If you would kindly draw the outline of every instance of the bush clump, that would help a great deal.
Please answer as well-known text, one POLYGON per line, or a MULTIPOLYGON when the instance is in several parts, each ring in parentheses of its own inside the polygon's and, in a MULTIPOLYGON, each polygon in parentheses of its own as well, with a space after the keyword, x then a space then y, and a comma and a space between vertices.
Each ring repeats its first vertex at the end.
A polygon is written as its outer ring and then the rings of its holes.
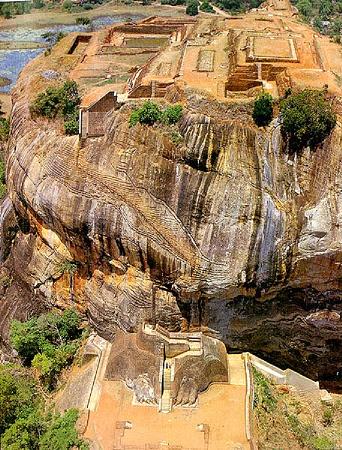
POLYGON ((131 114, 129 121, 130 126, 134 126, 138 123, 145 125, 153 125, 156 123, 161 122, 167 125, 173 125, 177 123, 180 119, 182 115, 182 105, 176 105, 167 107, 164 111, 159 107, 159 105, 151 101, 146 101, 141 108, 135 109, 131 114))
POLYGON ((181 105, 173 105, 175 106, 170 106, 165 109, 162 114, 162 120, 165 124, 170 125, 176 124, 181 118, 182 116, 183 109, 181 105))
POLYGON ((2 117, 1 119, 0 117, 0 144, 1 142, 5 142, 7 141, 9 136, 10 124, 8 119, 2 117))
POLYGON ((186 2, 186 0, 161 0, 161 4, 164 5, 172 5, 170 6, 184 5, 186 2))
POLYGON ((69 12, 72 10, 73 6, 73 2, 70 0, 64 0, 63 5, 62 5, 65 10, 69 12))
POLYGON ((198 15, 198 4, 197 0, 189 0, 187 4, 186 10, 186 14, 191 16, 195 16, 198 15))
POLYGON ((130 117, 130 126, 134 126, 138 123, 142 124, 151 125, 161 120, 162 114, 160 107, 155 103, 150 101, 146 101, 142 106, 142 107, 133 111, 130 117))
POLYGON ((213 7, 208 1, 209 0, 205 0, 200 4, 200 8, 199 9, 204 12, 210 13, 214 13, 215 11, 213 7))
POLYGON ((0 365, 0 441, 2 450, 30 450, 34 449, 45 450, 51 449, 58 450, 67 450, 72 449, 85 450, 90 447, 79 437, 75 426, 78 416, 78 411, 73 409, 67 411, 62 415, 46 410, 43 397, 40 395, 38 386, 28 369, 14 365, 0 365))
POLYGON ((273 117, 273 100, 272 96, 268 93, 262 91, 255 100, 252 115, 255 123, 259 126, 267 126, 271 121, 273 117))
POLYGON ((65 130, 66 134, 78 134, 78 115, 80 100, 77 83, 74 81, 66 81, 61 87, 49 87, 43 92, 39 94, 31 105, 30 109, 32 116, 42 116, 51 119, 59 117, 63 117, 65 130))
POLYGON ((329 135, 336 123, 336 116, 329 101, 326 99, 326 95, 324 91, 306 89, 298 93, 293 93, 283 100, 280 105, 282 121, 282 129, 289 141, 290 150, 297 151, 307 146, 313 148, 323 141, 329 135))
POLYGON ((76 24, 81 25, 89 25, 91 23, 91 19, 87 17, 80 17, 76 18, 76 24))
POLYGON ((52 390, 55 386, 61 370, 71 364, 80 344, 80 339, 82 335, 82 331, 80 327, 80 319, 76 312, 72 310, 67 310, 61 314, 54 312, 47 313, 37 318, 33 318, 25 322, 21 322, 14 320, 11 325, 11 329, 10 333, 11 343, 26 366, 32 366, 36 371, 40 380, 47 389, 52 390))
POLYGON ((220 8, 233 14, 244 12, 252 8, 258 8, 262 2, 262 0, 214 0, 214 4, 215 4, 220 8))

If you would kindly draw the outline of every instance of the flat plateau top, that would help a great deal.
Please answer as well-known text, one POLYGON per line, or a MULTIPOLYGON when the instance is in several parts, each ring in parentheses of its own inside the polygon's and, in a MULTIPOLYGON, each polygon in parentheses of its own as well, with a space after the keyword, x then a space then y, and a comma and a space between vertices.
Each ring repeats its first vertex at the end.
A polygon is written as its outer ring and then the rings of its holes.
POLYGON ((287 38, 275 37, 259 36, 254 38, 254 53, 256 57, 268 57, 281 58, 283 59, 292 57, 292 53, 290 44, 290 40, 287 38))

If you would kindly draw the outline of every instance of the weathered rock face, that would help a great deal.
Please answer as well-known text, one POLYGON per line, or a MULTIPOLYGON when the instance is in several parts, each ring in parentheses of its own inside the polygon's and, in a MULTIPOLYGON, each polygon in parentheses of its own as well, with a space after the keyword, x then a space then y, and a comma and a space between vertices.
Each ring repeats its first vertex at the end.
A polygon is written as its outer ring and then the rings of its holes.
MULTIPOLYGON (((341 356, 341 320, 342 208, 341 131, 338 126, 320 149, 294 157, 285 151, 278 121, 274 121, 267 131, 255 129, 248 116, 194 97, 188 98, 186 112, 180 126, 183 142, 175 146, 168 130, 156 127, 128 127, 129 105, 108 116, 106 137, 89 140, 81 149, 77 137, 64 137, 56 125, 31 120, 28 107, 29 86, 24 72, 15 93, 7 171, 10 197, 22 222, 29 226, 31 239, 31 260, 15 274, 43 295, 50 303, 67 306, 75 303, 84 309, 99 332, 108 338, 118 327, 133 332, 143 320, 155 321, 171 330, 198 329, 220 336, 229 347, 256 352, 313 375, 335 376, 341 356), (78 261, 76 274, 67 273, 65 261, 78 261)), ((27 236, 22 231, 17 234, 16 247, 20 246, 27 236)))

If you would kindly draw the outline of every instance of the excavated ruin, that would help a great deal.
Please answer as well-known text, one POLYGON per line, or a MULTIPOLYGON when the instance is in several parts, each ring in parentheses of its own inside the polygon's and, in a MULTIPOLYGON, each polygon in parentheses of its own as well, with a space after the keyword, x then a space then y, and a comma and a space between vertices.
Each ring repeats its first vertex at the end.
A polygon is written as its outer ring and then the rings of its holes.
MULTIPOLYGON (((32 62, 23 72, 14 92, 11 131, 7 160, 8 197, 2 210, 12 203, 16 215, 15 238, 1 240, 8 245, 1 272, 10 274, 12 282, 3 283, 0 318, 19 301, 12 291, 19 285, 25 290, 25 310, 19 317, 49 306, 76 307, 85 313, 99 334, 110 339, 118 329, 135 333, 143 322, 158 324, 170 331, 200 331, 222 340, 230 350, 251 351, 282 367, 290 367, 316 379, 338 381, 341 360, 342 312, 341 300, 342 228, 342 168, 341 161, 342 133, 339 124, 324 143, 314 151, 307 149, 297 156, 289 152, 281 134, 279 120, 275 119, 267 129, 259 129, 251 122, 251 102, 219 104, 213 99, 178 86, 166 89, 166 99, 180 98, 185 108, 179 128, 181 138, 175 144, 171 130, 161 125, 129 127, 129 116, 135 101, 131 101, 105 115, 104 136, 88 139, 80 145, 79 136, 65 137, 60 123, 31 118, 29 106, 34 94, 45 85, 40 76, 43 69, 60 70, 60 59, 42 57, 32 62)), ((6 320, 0 323, 2 335, 6 338, 6 320)), ((59 80, 63 80, 68 74, 67 65, 59 80)))

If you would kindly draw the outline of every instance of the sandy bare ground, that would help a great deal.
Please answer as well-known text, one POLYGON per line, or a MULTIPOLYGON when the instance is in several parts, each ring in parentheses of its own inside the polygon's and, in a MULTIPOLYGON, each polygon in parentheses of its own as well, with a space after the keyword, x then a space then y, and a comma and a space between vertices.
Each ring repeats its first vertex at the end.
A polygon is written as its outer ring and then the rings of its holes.
POLYGON ((11 108, 12 107, 11 96, 10 94, 0 93, 0 97, 1 111, 3 111, 7 117, 10 114, 11 108))

